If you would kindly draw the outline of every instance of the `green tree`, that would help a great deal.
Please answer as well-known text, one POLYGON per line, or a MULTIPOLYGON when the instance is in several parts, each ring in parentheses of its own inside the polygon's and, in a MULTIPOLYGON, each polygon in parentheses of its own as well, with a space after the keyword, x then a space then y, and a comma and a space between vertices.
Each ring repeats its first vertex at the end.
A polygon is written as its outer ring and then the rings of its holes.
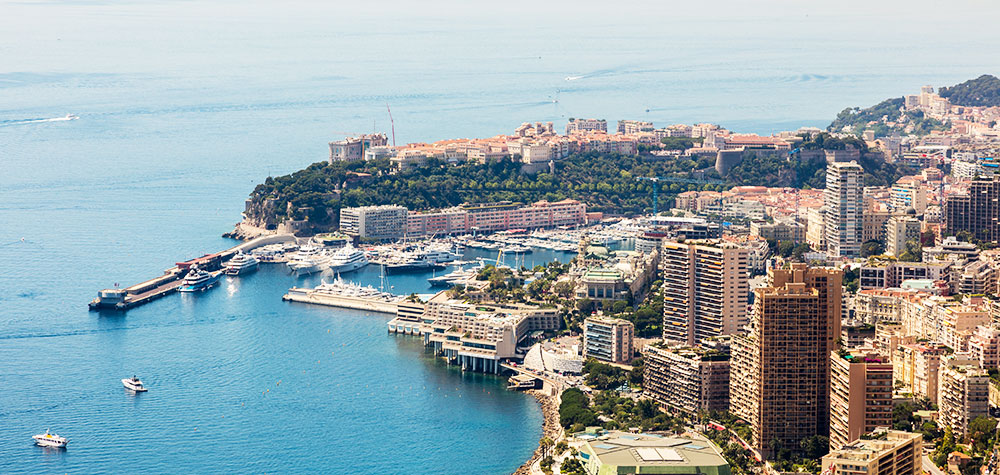
POLYGON ((861 253, 862 257, 866 257, 881 255, 885 253, 885 248, 884 243, 878 240, 872 240, 864 242, 861 246, 861 253))

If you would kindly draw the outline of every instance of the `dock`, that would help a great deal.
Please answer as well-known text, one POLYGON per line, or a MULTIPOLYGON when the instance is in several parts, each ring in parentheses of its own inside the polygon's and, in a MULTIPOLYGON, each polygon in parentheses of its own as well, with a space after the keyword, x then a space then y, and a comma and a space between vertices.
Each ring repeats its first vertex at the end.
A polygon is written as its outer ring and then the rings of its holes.
POLYGON ((294 235, 271 235, 259 237, 226 250, 183 262, 179 262, 164 271, 162 275, 124 288, 115 287, 99 291, 97 297, 88 304, 90 310, 110 309, 123 311, 152 301, 175 292, 180 285, 184 276, 192 265, 197 265, 205 270, 216 270, 227 260, 240 251, 248 251, 264 245, 295 240, 294 235))
POLYGON ((388 300, 373 298, 333 295, 315 292, 311 289, 297 288, 292 287, 282 300, 358 310, 394 315, 398 313, 399 305, 405 298, 401 296, 398 300, 388 300))

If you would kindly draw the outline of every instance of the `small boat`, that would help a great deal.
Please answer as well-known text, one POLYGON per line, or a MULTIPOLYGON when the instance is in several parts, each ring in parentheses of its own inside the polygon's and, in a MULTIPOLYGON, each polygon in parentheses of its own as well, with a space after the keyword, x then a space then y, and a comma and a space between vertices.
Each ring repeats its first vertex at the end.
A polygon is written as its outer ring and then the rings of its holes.
POLYGON ((145 392, 148 390, 144 386, 141 380, 139 380, 135 375, 131 378, 125 378, 121 380, 124 387, 135 392, 145 392))
POLYGON ((37 445, 46 447, 65 448, 69 440, 56 434, 51 434, 47 428, 45 434, 39 434, 32 437, 37 445))

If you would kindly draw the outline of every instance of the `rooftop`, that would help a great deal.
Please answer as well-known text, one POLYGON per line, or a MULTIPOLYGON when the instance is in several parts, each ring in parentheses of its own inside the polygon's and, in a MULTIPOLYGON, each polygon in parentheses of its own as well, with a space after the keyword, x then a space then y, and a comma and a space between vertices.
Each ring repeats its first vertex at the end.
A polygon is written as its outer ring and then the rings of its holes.
POLYGON ((580 452, 585 464, 591 464, 591 457, 595 457, 598 464, 605 466, 628 467, 642 467, 638 472, 645 473, 690 473, 694 472, 707 475, 730 475, 730 468, 715 445, 705 438, 668 436, 641 433, 637 434, 615 431, 611 431, 585 442, 580 452))

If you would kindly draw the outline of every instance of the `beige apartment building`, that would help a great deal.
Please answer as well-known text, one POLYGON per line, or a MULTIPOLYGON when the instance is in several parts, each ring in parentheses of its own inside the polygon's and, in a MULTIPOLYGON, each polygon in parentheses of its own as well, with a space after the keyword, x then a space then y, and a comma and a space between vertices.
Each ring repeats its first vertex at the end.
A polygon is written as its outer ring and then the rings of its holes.
POLYGON ((889 219, 886 224, 886 254, 898 257, 906 250, 906 243, 910 240, 920 240, 922 222, 909 214, 904 216, 894 216, 889 219))
POLYGON ((643 391, 662 407, 684 411, 690 414, 712 411, 725 411, 729 409, 730 357, 728 349, 722 349, 695 347, 668 347, 660 345, 646 345, 643 350, 644 366, 643 391))
POLYGON ((664 304, 664 314, 663 339, 692 347, 717 336, 735 334, 746 324, 746 316, 749 284, 748 279, 749 251, 745 248, 732 243, 711 240, 686 243, 664 242, 661 246, 661 273, 663 280, 664 304))
POLYGON ((829 268, 813 268, 796 263, 789 269, 772 269, 769 274, 770 286, 754 289, 755 299, 746 333, 733 336, 730 387, 730 411, 749 422, 752 428, 752 445, 766 456, 771 456, 770 442, 777 439, 783 447, 797 450, 800 440, 815 435, 828 435, 830 422, 830 354, 840 333, 842 297, 842 271, 829 268))
POLYGON ((940 375, 940 383, 938 403, 939 407, 939 424, 943 427, 950 427, 955 434, 968 435, 969 425, 975 418, 982 416, 988 416, 989 402, 989 377, 987 372, 979 367, 977 361, 967 356, 952 355, 943 360, 940 375))
POLYGON ((941 358, 950 350, 942 345, 918 343, 913 344, 905 344, 898 346, 893 356, 893 378, 902 384, 902 392, 911 394, 916 397, 925 397, 935 402, 938 398, 938 391, 939 371, 941 358))
POLYGON ((891 430, 878 433, 874 439, 856 440, 847 445, 835 449, 831 443, 831 452, 822 458, 822 471, 840 475, 919 475, 923 473, 921 461, 922 434, 891 430))
POLYGON ((830 447, 840 447, 879 427, 887 427, 892 425, 893 393, 893 368, 887 357, 870 352, 855 350, 851 351, 835 351, 830 354, 831 368, 831 382, 830 447))
POLYGON ((586 319, 584 323, 584 345, 583 354, 584 358, 594 358, 601 361, 627 364, 632 360, 634 352, 633 340, 634 336, 634 327, 632 323, 625 320, 613 318, 593 317, 586 319))

